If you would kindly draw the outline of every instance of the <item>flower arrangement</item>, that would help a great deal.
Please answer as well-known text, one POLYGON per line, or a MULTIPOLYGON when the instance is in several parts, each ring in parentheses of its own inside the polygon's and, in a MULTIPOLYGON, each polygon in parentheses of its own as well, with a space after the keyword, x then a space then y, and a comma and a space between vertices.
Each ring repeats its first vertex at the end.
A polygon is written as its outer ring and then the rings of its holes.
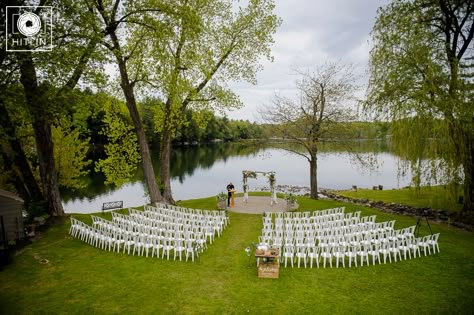
POLYGON ((220 192, 216 197, 217 200, 219 201, 226 200, 227 198, 227 194, 223 193, 225 192, 220 192))
POLYGON ((291 193, 285 196, 285 200, 290 203, 295 203, 297 200, 296 194, 295 196, 293 193, 291 193))
POLYGON ((243 171, 243 177, 246 178, 255 178, 253 179, 257 178, 257 172, 253 171, 243 171))

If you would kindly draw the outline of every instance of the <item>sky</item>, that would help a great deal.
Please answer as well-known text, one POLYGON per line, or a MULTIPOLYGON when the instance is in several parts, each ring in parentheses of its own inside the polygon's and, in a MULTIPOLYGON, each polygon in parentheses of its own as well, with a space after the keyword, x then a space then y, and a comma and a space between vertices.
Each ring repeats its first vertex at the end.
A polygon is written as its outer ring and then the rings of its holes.
MULTIPOLYGON (((361 84, 366 84, 368 80, 367 74, 370 45, 370 33, 375 21, 376 13, 378 8, 387 4, 387 0, 275 0, 276 5, 275 12, 282 19, 282 23, 274 36, 274 43, 272 47, 273 63, 263 60, 262 64, 264 69, 257 74, 257 84, 253 85, 245 82, 233 83, 229 85, 240 97, 245 107, 238 110, 228 111, 227 116, 232 119, 241 119, 253 121, 260 121, 258 109, 270 104, 273 96, 277 93, 283 96, 291 97, 296 94, 295 81, 299 78, 294 69, 302 71, 310 71, 319 65, 323 65, 327 62, 339 62, 343 64, 353 64, 357 76, 361 77, 361 84)), ((356 92, 358 97, 363 97, 365 89, 356 92)))

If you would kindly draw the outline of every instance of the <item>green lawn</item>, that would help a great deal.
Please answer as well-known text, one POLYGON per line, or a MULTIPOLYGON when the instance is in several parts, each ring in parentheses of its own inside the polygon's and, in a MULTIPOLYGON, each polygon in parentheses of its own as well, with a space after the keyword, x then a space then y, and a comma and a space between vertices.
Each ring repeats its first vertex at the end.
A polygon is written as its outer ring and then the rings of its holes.
MULTIPOLYGON (((43 235, 42 239, 27 247, 0 274, 0 314, 49 314, 53 313, 82 314, 240 314, 245 313, 262 314, 470 314, 474 309, 474 234, 443 225, 431 224, 434 232, 440 232, 440 254, 389 264, 340 269, 281 268, 279 279, 258 279, 255 266, 249 267, 244 248, 257 239, 262 226, 261 215, 253 215, 230 213, 231 223, 224 233, 202 256, 200 262, 190 263, 124 255, 100 250, 68 235, 69 223, 53 227, 43 235), (47 258, 50 264, 40 265, 38 258, 47 258)), ((377 221, 396 219, 396 229, 416 224, 414 218, 387 214, 346 204, 346 212, 361 209, 364 215, 377 214, 377 221)), ((300 209, 322 209, 345 204, 327 200, 315 201, 300 197, 300 209)), ((182 205, 200 208, 215 208, 214 197, 196 200, 182 201, 182 205)), ((423 224, 421 232, 427 234, 429 229, 423 224)), ((76 215, 85 220, 88 215, 76 215)))
POLYGON ((356 191, 337 191, 336 193, 342 196, 354 198, 381 201, 388 203, 397 203, 409 205, 416 207, 430 207, 434 209, 443 209, 451 211, 458 211, 462 209, 462 204, 460 204, 452 197, 449 194, 445 187, 441 186, 435 186, 431 187, 421 187, 419 191, 414 188, 408 188, 388 190, 379 190, 359 189, 356 191))

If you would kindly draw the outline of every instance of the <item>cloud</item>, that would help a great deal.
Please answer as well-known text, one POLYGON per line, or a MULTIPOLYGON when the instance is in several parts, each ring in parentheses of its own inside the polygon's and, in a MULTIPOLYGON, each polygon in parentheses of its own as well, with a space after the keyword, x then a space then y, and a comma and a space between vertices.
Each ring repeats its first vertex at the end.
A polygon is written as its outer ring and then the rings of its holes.
POLYGON ((234 83, 230 86, 240 97, 245 106, 239 110, 229 112, 228 117, 236 119, 247 119, 253 121, 259 121, 257 110, 261 105, 270 104, 273 94, 290 95, 296 91, 294 85, 296 80, 295 69, 310 70, 329 61, 340 61, 344 63, 353 63, 356 67, 356 73, 366 77, 370 45, 369 42, 371 30, 375 21, 377 8, 383 5, 388 1, 382 0, 294 0, 290 1, 276 0, 276 14, 284 20, 274 37, 275 42, 272 48, 274 63, 263 61, 264 70, 257 75, 257 84, 253 85, 245 83, 234 83))

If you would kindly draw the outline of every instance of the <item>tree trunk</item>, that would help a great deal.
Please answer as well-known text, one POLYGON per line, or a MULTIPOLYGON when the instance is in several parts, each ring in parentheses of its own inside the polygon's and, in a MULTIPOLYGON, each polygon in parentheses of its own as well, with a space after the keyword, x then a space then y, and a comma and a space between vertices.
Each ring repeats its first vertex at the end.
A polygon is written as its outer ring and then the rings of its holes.
POLYGON ((47 200, 48 208, 48 213, 53 216, 64 216, 64 210, 62 206, 61 200, 55 168, 50 114, 47 111, 48 102, 47 89, 40 89, 37 83, 37 77, 35 67, 31 57, 30 53, 18 54, 20 61, 20 71, 21 75, 20 80, 23 86, 27 104, 31 113, 33 121, 33 128, 35 135, 37 152, 39 161, 39 165, 44 195, 47 200))
POLYGON ((64 210, 62 206, 57 177, 55 167, 52 136, 51 129, 51 124, 48 119, 38 118, 34 118, 33 127, 35 133, 36 145, 38 152, 40 173, 43 183, 43 192, 47 199, 49 212, 53 216, 64 216, 64 210))
MULTIPOLYGON (((133 86, 129 79, 125 60, 121 57, 120 52, 115 52, 120 72, 121 80, 121 85, 126 101, 127 107, 131 116, 135 129, 136 134, 138 139, 145 179, 147 185, 151 203, 155 204, 162 201, 162 197, 157 183, 152 162, 148 144, 141 119, 140 119, 136 103, 133 86)), ((110 35, 114 43, 115 49, 120 50, 120 47, 116 35, 113 31, 110 35)))
POLYGON ((168 129, 163 132, 160 147, 160 152, 161 182, 164 187, 163 200, 167 203, 172 204, 176 204, 172 196, 172 191, 170 181, 171 181, 170 170, 171 141, 171 131, 168 129))
POLYGON ((318 199, 318 193, 317 174, 317 154, 311 155, 310 166, 310 198, 313 199, 318 199))
POLYGON ((14 181, 17 188, 21 186, 21 191, 23 192, 18 191, 24 199, 28 202, 28 199, 38 202, 39 201, 44 201, 44 198, 40 188, 37 183, 30 166, 27 160, 26 155, 21 144, 17 138, 16 133, 16 128, 10 118, 10 116, 3 104, 3 100, 0 98, 0 123, 8 139, 9 149, 4 151, 4 158, 8 158, 10 163, 10 168, 17 174, 16 178, 12 179, 14 181))

